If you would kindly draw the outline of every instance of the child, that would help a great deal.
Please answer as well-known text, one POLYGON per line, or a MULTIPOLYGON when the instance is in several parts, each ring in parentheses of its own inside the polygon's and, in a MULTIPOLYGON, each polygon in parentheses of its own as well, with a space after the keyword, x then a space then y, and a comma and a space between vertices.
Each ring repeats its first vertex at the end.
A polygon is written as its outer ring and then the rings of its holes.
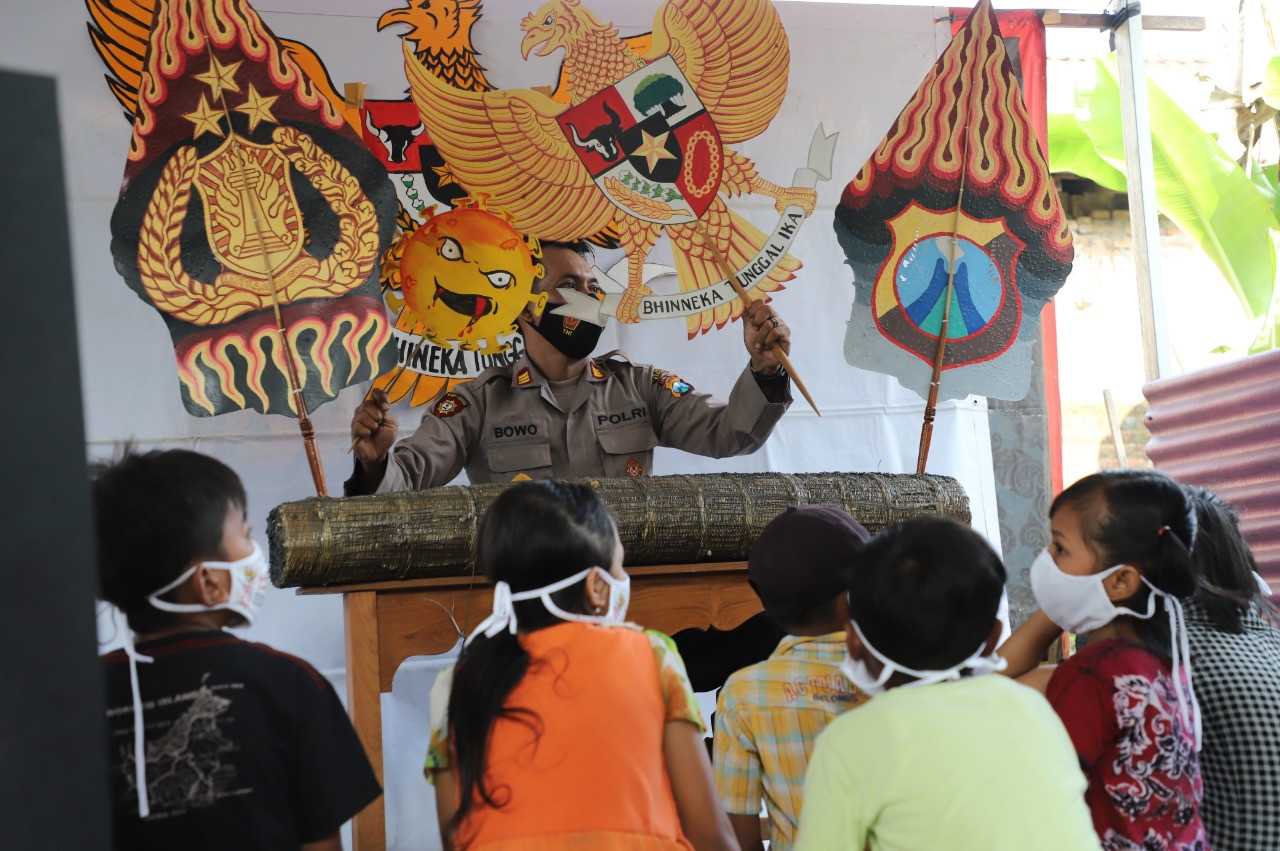
POLYGON ((630 584, 622 568, 623 551, 611 517, 590 486, 543 480, 515 485, 498 497, 480 522, 477 566, 494 585, 494 611, 468 637, 449 684, 433 688, 433 705, 448 688, 447 713, 434 724, 425 770, 435 784, 438 815, 446 848, 654 848, 736 848, 728 821, 717 802, 703 739, 701 718, 678 655, 666 637, 624 623, 630 584))
POLYGON ((1030 582, 1042 610, 1026 622, 1001 651, 1010 661, 1011 676, 1031 668, 1063 628, 1086 637, 1086 647, 1053 670, 1045 686, 1047 697, 1065 723, 1088 779, 1086 799, 1104 849, 1201 849, 1209 847, 1200 817, 1201 777, 1197 756, 1199 719, 1190 680, 1187 640, 1178 599, 1193 594, 1196 582, 1190 551, 1197 527, 1194 511, 1181 487, 1167 476, 1151 470, 1112 470, 1088 476, 1060 493, 1050 508, 1052 543, 1031 565, 1030 582))
POLYGON ((381 794, 371 766, 332 687, 306 662, 262 645, 247 643, 222 631, 224 627, 249 625, 261 597, 268 564, 246 525, 246 495, 237 474, 214 458, 182 449, 135 454, 127 450, 121 460, 96 467, 93 494, 102 595, 127 616, 126 649, 104 656, 115 841, 121 849, 223 848, 340 851, 339 827, 381 794))
POLYGON ((785 851, 792 847, 802 797, 804 773, 818 733, 835 717, 865 700, 865 696, 847 682, 837 669, 844 656, 845 595, 849 571, 869 536, 864 528, 843 511, 818 505, 787 509, 767 525, 749 554, 748 578, 766 610, 781 623, 787 634, 768 659, 731 675, 719 695, 714 742, 714 767, 721 800, 743 849, 762 849, 759 814, 763 797, 769 816, 771 849, 785 851))
POLYGON ((822 851, 892 848, 898 851, 1027 851, 1072 851, 1098 848, 1082 798, 1085 786, 1065 729, 1041 694, 1006 678, 986 675, 1002 666, 991 654, 1003 627, 996 617, 1006 573, 997 555, 976 532, 945 518, 927 516, 882 531, 860 552, 848 586, 847 656, 841 669, 871 700, 834 720, 819 737, 806 780, 796 849, 822 851))
POLYGON ((1266 597, 1269 592, 1257 574, 1254 557, 1241 535, 1235 512, 1207 489, 1187 488, 1199 522, 1192 556, 1200 573, 1196 595, 1185 602, 1186 627, 1195 671, 1194 690, 1203 715, 1203 748, 1199 756, 1204 782, 1202 820, 1214 851, 1253 851, 1280 848, 1280 628, 1280 619, 1266 597))

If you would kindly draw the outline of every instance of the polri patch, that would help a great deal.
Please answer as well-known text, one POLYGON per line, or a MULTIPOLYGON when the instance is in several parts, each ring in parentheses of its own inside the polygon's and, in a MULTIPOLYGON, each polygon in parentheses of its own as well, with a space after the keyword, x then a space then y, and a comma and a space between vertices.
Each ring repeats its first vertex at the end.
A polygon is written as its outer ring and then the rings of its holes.
POLYGON ((628 476, 635 478, 642 476, 644 471, 641 463, 635 459, 630 459, 627 463, 625 469, 628 476))
POLYGON ((525 386, 531 383, 532 379, 531 372, 528 367, 523 367, 517 372, 516 379, 517 386, 525 386))
POLYGON ((459 394, 452 392, 447 392, 436 404, 433 409, 434 415, 438 418, 447 418, 455 415, 461 412, 469 404, 467 400, 459 394))

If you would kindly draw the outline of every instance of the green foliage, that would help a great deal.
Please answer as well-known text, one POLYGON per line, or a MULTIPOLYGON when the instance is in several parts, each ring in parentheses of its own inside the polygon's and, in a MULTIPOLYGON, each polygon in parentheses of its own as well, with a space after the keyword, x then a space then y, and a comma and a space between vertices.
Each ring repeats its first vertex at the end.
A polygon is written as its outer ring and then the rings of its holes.
POLYGON ((1103 187, 1116 192, 1127 192, 1127 183, 1125 173, 1102 158, 1093 142, 1081 126, 1074 114, 1050 114, 1048 118, 1049 160, 1053 172, 1069 172, 1089 179, 1103 187))
MULTIPOLYGON (((1259 169, 1252 180, 1222 147, 1153 82, 1147 81, 1158 209, 1195 241, 1215 263, 1251 318, 1267 317, 1266 329, 1252 349, 1266 348, 1265 338, 1274 340, 1277 255, 1276 238, 1280 233, 1276 212, 1275 170, 1259 169)), ((1049 116, 1049 162, 1053 171, 1069 171, 1117 191, 1125 189, 1125 158, 1118 77, 1114 58, 1098 59, 1093 80, 1076 88, 1076 114, 1049 116)))
POLYGON ((1260 94, 1263 100, 1274 109, 1280 109, 1280 56, 1271 57, 1265 69, 1260 94))

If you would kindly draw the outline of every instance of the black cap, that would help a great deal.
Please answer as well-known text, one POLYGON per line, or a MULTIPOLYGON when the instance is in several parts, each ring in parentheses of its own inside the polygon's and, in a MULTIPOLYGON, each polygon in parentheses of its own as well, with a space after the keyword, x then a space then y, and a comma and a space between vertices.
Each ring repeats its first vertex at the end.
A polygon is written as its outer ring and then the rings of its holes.
POLYGON ((858 553, 871 536, 866 529, 843 510, 817 505, 789 508, 769 522, 751 550, 748 561, 748 576, 750 583, 769 612, 784 620, 798 618, 814 607, 829 601, 848 588, 848 573, 858 553))

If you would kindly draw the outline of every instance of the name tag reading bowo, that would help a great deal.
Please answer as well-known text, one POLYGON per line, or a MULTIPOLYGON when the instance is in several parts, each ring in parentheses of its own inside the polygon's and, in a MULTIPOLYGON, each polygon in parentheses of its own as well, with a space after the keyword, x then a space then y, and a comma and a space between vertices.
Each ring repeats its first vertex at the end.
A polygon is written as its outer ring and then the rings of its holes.
POLYGON ((677 376, 662 369, 654 368, 652 375, 654 383, 668 390, 674 396, 678 398, 687 394, 693 389, 692 386, 677 376))

